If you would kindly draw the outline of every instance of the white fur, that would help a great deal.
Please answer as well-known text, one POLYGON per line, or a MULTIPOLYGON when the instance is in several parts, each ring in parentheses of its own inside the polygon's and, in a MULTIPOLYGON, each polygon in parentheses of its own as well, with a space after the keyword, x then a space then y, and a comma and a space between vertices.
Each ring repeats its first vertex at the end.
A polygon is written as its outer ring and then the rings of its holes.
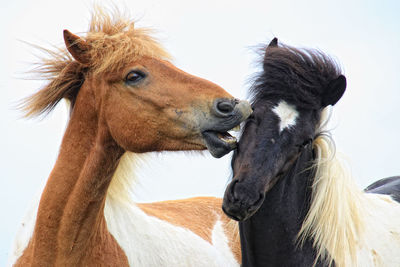
POLYGON ((317 158, 316 166, 317 170, 312 189, 311 205, 299 235, 302 242, 307 238, 312 238, 318 256, 330 263, 334 261, 337 267, 400 266, 400 204, 389 196, 365 193, 358 188, 348 171, 340 160, 336 157, 333 144, 329 136, 321 135, 313 143, 317 158))
MULTIPOLYGON (((146 214, 131 200, 133 186, 135 179, 132 174, 138 158, 134 153, 125 153, 114 175, 107 194, 104 212, 108 230, 114 237, 127 256, 130 266, 154 267, 158 266, 191 267, 234 267, 239 266, 228 244, 228 240, 221 223, 219 219, 214 226, 212 233, 212 240, 211 244, 189 230, 181 227, 176 226, 146 214)), ((27 246, 32 236, 39 202, 39 197, 29 210, 17 235, 9 259, 10 267, 20 257, 27 246)))
POLYGON ((8 259, 7 266, 11 266, 16 263, 18 259, 23 253, 33 235, 34 228, 41 194, 36 194, 20 224, 18 229, 9 254, 8 259))
POLYGON ((360 237, 359 245, 357 243, 357 264, 353 266, 363 267, 382 266, 400 266, 400 205, 389 196, 374 194, 369 194, 363 193, 365 201, 364 205, 365 211, 364 225, 365 229, 360 237))
POLYGON ((217 249, 221 257, 224 258, 225 265, 223 266, 239 266, 238 262, 235 259, 230 247, 228 245, 228 240, 223 227, 222 223, 219 219, 214 226, 212 233, 212 242, 213 246, 217 249))
POLYGON ((284 129, 289 128, 295 125, 296 124, 296 120, 299 115, 298 111, 297 111, 295 106, 291 105, 286 102, 282 100, 283 101, 280 101, 278 105, 273 108, 272 110, 280 119, 280 131, 281 133, 284 129))
POLYGON ((130 265, 147 267, 166 266, 186 267, 239 266, 230 250, 226 236, 224 235, 222 227, 217 223, 213 231, 212 245, 206 241, 187 229, 173 225, 154 217, 147 215, 132 202, 121 202, 112 198, 107 197, 105 209, 105 215, 108 229, 117 241, 127 256, 130 265))
POLYGON ((212 232, 212 244, 206 241, 187 229, 173 225, 167 222, 145 214, 131 199, 131 193, 129 189, 132 189, 135 180, 132 176, 135 165, 132 163, 138 161, 138 156, 132 153, 125 153, 112 180, 107 196, 105 208, 104 212, 109 232, 112 234, 127 256, 131 266, 137 266, 150 267, 154 266, 199 267, 218 266, 222 267, 229 266, 239 266, 228 244, 228 240, 225 234, 221 222, 217 221, 212 232))

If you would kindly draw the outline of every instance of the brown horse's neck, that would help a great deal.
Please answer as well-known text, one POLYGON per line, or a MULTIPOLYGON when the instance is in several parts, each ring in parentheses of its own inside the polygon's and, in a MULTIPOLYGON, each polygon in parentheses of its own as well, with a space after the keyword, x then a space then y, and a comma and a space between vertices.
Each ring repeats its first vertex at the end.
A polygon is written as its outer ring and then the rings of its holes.
POLYGON ((49 263, 49 265, 79 262, 83 251, 87 251, 88 247, 93 240, 98 239, 97 235, 106 229, 103 212, 106 194, 112 176, 124 151, 112 139, 102 118, 100 112, 96 112, 96 102, 89 89, 79 94, 88 94, 79 96, 63 139, 58 159, 51 173, 40 202, 33 238, 33 259, 37 266, 44 262, 49 263))

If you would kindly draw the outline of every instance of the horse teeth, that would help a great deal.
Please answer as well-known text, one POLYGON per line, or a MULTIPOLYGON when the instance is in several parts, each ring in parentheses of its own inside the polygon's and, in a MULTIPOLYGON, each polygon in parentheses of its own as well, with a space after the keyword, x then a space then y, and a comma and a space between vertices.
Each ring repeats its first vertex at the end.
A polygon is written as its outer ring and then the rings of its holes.
POLYGON ((240 124, 236 126, 229 131, 239 132, 240 130, 240 124))
POLYGON ((234 142, 236 142, 236 138, 231 136, 227 136, 220 139, 222 140, 229 143, 234 142))
POLYGON ((218 133, 217 136, 219 139, 227 143, 236 143, 237 141, 236 137, 235 137, 231 135, 227 132, 223 133, 218 133))

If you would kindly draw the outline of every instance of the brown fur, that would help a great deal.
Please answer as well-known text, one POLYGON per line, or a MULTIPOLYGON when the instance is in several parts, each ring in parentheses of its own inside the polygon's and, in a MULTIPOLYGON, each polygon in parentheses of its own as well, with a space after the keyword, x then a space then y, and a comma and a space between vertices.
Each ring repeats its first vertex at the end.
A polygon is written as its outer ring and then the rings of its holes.
MULTIPOLYGON (((104 124, 97 129, 98 122, 94 110, 95 100, 88 87, 84 86, 81 90, 75 108, 64 136, 56 164, 51 173, 40 201, 34 233, 30 244, 16 265, 25 267, 28 262, 33 266, 72 266, 81 265, 85 262, 94 262, 92 266, 96 266, 96 262, 103 261, 103 255, 100 251, 114 251, 114 257, 109 257, 108 261, 115 262, 120 262, 121 266, 127 266, 127 259, 113 238, 106 230, 104 218, 101 213, 104 203, 106 190, 112 174, 118 163, 118 157, 123 153, 106 133, 104 124)), ((102 263, 107 265, 107 260, 102 263)))
MULTIPOLYGON (((136 60, 145 56, 160 59, 170 59, 169 55, 150 34, 151 30, 142 28, 134 29, 134 22, 121 16, 118 11, 112 16, 108 15, 103 9, 96 7, 92 18, 89 30, 84 38, 78 39, 70 39, 65 35, 66 30, 64 33, 64 38, 67 44, 67 48, 58 48, 54 51, 41 47, 33 46, 49 55, 49 58, 40 58, 41 62, 34 71, 41 77, 51 82, 48 85, 34 95, 29 97, 21 104, 21 108, 25 113, 27 117, 37 116, 47 112, 50 112, 62 98, 74 101, 78 90, 87 75, 102 75, 106 73, 110 73, 117 72, 136 60), (68 52, 74 51, 68 48, 82 49, 83 45, 87 59, 82 65, 79 59, 75 61, 68 52), (80 46, 76 46, 79 42, 80 46)), ((77 57, 78 53, 73 52, 72 55, 77 57)))
MULTIPOLYGON (((58 158, 41 197, 34 232, 29 244, 15 266, 128 266, 127 257, 108 231, 103 212, 107 190, 120 159, 125 151, 142 152, 168 150, 200 150, 205 148, 195 121, 193 110, 208 113, 215 98, 232 98, 223 89, 212 83, 190 75, 176 68, 165 60, 167 53, 148 35, 146 30, 134 29, 130 21, 119 17, 112 18, 99 11, 94 15, 89 32, 83 39, 65 31, 65 43, 73 58, 60 50, 48 54, 54 58, 45 60, 38 70, 50 82, 43 89, 26 100, 23 107, 27 116, 39 115, 49 111, 63 98, 71 102, 71 116, 61 146, 58 158), (149 74, 148 81, 138 86, 128 86, 123 79, 131 69, 136 67, 144 68, 149 74)), ((193 202, 193 209, 200 211, 191 224, 201 223, 208 219, 215 221, 215 217, 202 217, 211 213, 222 213, 215 210, 221 206, 211 201, 204 203, 200 201, 193 202)), ((191 229, 207 240, 209 231, 192 225, 191 229)), ((168 204, 171 209, 183 212, 182 206, 186 205, 177 201, 174 208, 168 204)), ((189 222, 182 223, 177 220, 173 222, 189 227, 189 222)), ((155 211, 157 205, 167 205, 162 203, 146 209, 155 211)), ((174 213, 166 211, 168 215, 161 215, 166 218, 174 213)), ((212 223, 208 222, 203 225, 208 229, 212 223)), ((236 255, 238 254, 236 241, 236 255)))

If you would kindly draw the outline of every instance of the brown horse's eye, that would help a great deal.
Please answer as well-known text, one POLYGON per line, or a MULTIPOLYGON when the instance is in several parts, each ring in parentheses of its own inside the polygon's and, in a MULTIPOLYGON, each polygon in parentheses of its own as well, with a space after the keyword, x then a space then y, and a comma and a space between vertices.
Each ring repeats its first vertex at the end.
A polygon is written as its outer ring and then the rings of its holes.
POLYGON ((138 83, 143 80, 146 76, 146 74, 140 71, 134 70, 136 71, 132 71, 127 74, 125 79, 125 83, 129 85, 134 85, 138 83))

